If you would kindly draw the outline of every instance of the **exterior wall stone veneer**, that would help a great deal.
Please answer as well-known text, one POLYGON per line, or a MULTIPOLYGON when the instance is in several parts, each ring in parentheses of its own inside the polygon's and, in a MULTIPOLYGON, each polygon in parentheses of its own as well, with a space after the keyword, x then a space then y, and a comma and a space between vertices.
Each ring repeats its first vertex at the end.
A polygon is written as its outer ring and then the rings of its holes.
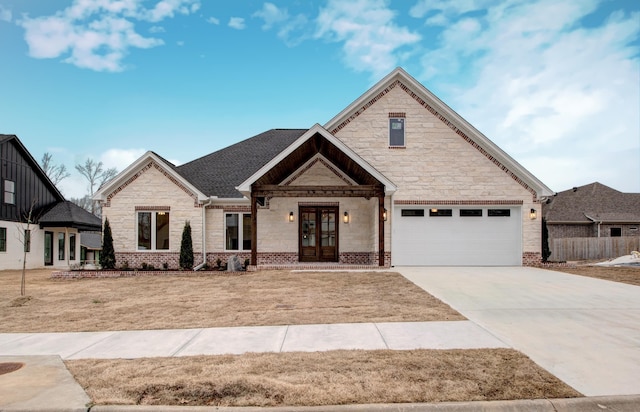
POLYGON ((430 199, 439 199, 449 201, 485 201, 522 200, 523 253, 541 253, 541 206, 534 192, 482 150, 468 141, 464 135, 452 129, 449 122, 441 116, 435 116, 399 84, 377 95, 375 104, 367 105, 357 114, 331 132, 399 187, 393 197, 393 201, 424 201, 430 199), (392 112, 405 112, 405 150, 389 150, 388 115, 392 112), (536 209, 538 218, 534 220, 529 218, 529 209, 536 209))
MULTIPOLYGON (((186 192, 182 186, 177 185, 157 167, 146 167, 136 175, 135 184, 122 185, 115 194, 111 197, 108 205, 103 205, 103 219, 108 218, 111 226, 115 253, 137 251, 137 232, 136 207, 149 210, 151 206, 158 206, 169 213, 169 249, 165 250, 140 252, 144 255, 171 253, 179 253, 185 221, 190 221, 192 231, 193 251, 201 251, 202 227, 202 208, 194 205, 194 198, 186 192)), ((196 258, 195 265, 200 262, 196 258)), ((138 262, 137 258, 132 261, 138 262)), ((152 263, 150 258, 148 263, 152 263)))

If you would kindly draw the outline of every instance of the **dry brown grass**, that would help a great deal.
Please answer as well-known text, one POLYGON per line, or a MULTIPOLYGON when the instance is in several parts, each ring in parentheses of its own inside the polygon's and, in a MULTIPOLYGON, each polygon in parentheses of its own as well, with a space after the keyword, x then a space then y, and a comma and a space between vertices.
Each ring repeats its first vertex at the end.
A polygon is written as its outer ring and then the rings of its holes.
POLYGON ((523 354, 511 349, 480 349, 474 350, 358 351, 337 351, 314 353, 281 353, 143 359, 129 360, 88 360, 66 361, 68 367, 96 404, 214 405, 219 406, 260 406, 427 402, 516 399, 579 397, 580 394, 538 366, 523 354))
POLYGON ((640 286, 640 267, 625 266, 611 267, 584 265, 570 268, 554 268, 553 270, 562 272, 591 277, 639 286, 640 286))
POLYGON ((461 320, 465 318, 448 306, 396 273, 384 272, 318 272, 265 271, 240 274, 205 274, 177 276, 149 276, 129 278, 66 280, 51 280, 49 270, 38 270, 27 273, 27 294, 31 299, 19 298, 20 271, 0 271, 0 332, 61 332, 160 329, 299 324, 461 320))

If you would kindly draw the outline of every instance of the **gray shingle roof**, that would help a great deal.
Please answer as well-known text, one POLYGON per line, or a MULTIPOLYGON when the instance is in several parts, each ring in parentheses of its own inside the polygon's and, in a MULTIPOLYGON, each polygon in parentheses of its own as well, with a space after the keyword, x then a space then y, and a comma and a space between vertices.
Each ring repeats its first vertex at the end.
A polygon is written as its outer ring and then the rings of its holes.
POLYGON ((69 201, 65 201, 56 204, 44 214, 39 220, 40 227, 67 227, 76 228, 80 230, 87 230, 100 231, 102 224, 101 219, 69 201))
POLYGON ((586 223, 593 222, 587 216, 601 222, 640 222, 640 193, 623 193, 597 182, 591 184, 578 187, 557 193, 548 204, 543 205, 543 213, 548 223, 559 222, 567 222, 586 223))
POLYGON ((177 167, 174 169, 207 196, 217 196, 221 198, 243 198, 242 194, 234 188, 239 185, 291 144, 309 129, 273 129, 177 167))
POLYGON ((90 250, 102 250, 102 237, 101 233, 95 232, 84 232, 80 234, 80 245, 90 250))

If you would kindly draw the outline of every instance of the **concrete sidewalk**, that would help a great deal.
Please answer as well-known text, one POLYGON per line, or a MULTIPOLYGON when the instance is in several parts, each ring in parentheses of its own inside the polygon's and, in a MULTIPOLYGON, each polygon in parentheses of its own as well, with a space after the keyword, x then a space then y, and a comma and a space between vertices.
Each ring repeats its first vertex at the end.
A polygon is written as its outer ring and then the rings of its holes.
POLYGON ((250 352, 281 352, 304 351, 312 352, 342 349, 391 349, 396 350, 429 349, 503 348, 508 346, 470 321, 446 322, 365 323, 353 324, 304 325, 164 330, 55 333, 12 333, 0 334, 0 354, 17 356, 42 355, 58 355, 64 359, 165 357, 203 355, 238 354, 250 352))
POLYGON ((512 347, 526 354, 539 365, 580 392, 588 396, 627 395, 640 394, 640 287, 615 282, 527 267, 447 268, 425 267, 396 267, 397 271, 430 293, 456 309, 466 317, 512 347))

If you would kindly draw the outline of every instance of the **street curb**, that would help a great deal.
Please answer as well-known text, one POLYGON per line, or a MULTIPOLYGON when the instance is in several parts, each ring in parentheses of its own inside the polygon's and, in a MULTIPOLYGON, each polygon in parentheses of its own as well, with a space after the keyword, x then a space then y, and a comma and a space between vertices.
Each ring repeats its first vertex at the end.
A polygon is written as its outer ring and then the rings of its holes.
POLYGON ((212 412, 317 412, 323 411, 332 412, 406 412, 504 412, 600 412, 608 410, 619 412, 637 412, 640 408, 640 395, 623 395, 621 396, 608 396, 594 397, 500 401, 447 402, 437 403, 378 404, 313 406, 309 407, 292 406, 282 407, 225 407, 203 406, 152 406, 116 405, 95 406, 89 409, 90 412, 212 412))

